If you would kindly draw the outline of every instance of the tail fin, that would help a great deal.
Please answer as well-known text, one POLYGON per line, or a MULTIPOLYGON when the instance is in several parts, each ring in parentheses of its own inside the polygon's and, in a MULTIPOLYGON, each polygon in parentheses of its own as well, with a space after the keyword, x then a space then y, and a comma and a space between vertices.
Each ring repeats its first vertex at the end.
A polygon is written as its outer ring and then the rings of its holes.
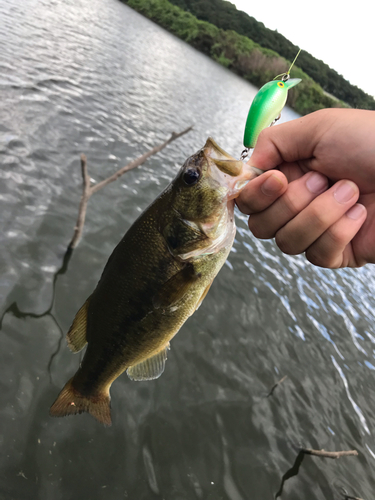
POLYGON ((50 409, 50 415, 54 417, 59 417, 87 412, 100 422, 106 426, 111 426, 110 401, 109 392, 99 392, 95 394, 86 396, 81 394, 78 390, 73 387, 72 383, 73 377, 66 384, 53 404, 50 409))

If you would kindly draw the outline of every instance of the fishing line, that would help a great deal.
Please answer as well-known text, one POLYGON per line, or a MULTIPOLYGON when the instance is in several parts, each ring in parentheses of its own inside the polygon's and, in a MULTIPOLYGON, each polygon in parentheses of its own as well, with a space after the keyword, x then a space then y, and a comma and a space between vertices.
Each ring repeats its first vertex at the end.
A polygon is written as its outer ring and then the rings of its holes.
POLYGON ((249 153, 249 151, 255 147, 258 137, 261 131, 266 128, 273 125, 281 117, 281 112, 285 105, 288 95, 288 90, 302 81, 300 78, 290 78, 290 73, 302 49, 299 50, 287 72, 278 75, 272 80, 263 85, 254 98, 250 107, 244 131, 243 143, 245 148, 240 155, 240 160, 245 160, 249 153))

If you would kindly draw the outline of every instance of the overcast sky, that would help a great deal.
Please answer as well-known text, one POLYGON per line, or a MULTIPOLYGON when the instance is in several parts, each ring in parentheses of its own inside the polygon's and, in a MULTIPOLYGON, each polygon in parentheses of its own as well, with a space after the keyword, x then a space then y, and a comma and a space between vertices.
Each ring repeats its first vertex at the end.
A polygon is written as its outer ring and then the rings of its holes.
MULTIPOLYGON (((239 10, 243 10, 270 29, 276 30, 296 45, 305 50, 317 58, 322 60, 352 83, 371 95, 375 97, 375 30, 374 26, 375 4, 372 0, 357 0, 353 2, 346 2, 335 0, 316 0, 312 2, 305 2, 294 0, 260 0, 256 1, 246 0, 230 0, 239 10)), ((277 51, 277 47, 272 48, 277 51)))

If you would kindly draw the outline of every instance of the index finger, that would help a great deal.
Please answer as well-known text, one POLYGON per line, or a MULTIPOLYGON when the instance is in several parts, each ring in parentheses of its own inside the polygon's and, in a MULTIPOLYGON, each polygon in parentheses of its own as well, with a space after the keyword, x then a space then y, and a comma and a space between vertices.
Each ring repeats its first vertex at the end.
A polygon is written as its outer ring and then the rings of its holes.
POLYGON ((271 172, 266 172, 258 177, 250 181, 236 200, 237 205, 242 212, 248 215, 262 211, 267 208, 287 190, 288 184, 288 180, 282 172, 276 170, 271 172))

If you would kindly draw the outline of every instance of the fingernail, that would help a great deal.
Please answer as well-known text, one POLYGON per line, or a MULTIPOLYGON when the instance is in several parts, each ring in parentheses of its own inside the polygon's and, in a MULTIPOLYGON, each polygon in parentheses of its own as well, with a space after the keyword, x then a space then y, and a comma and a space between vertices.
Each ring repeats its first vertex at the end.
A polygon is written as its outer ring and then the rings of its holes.
POLYGON ((283 186, 282 182, 278 177, 273 174, 263 183, 261 187, 261 191, 267 196, 272 196, 279 192, 283 186))
POLYGON ((346 203, 346 202, 350 201, 357 192, 356 185, 350 181, 344 181, 339 183, 335 191, 334 192, 334 196, 337 201, 342 204, 346 203))
POLYGON ((365 210, 365 208, 364 206, 360 204, 356 204, 348 210, 347 214, 346 212, 347 217, 352 218, 350 219, 356 220, 360 219, 362 217, 365 210))
POLYGON ((328 183, 327 178, 319 173, 315 172, 313 172, 308 178, 306 182, 306 186, 309 191, 314 194, 318 194, 322 192, 328 187, 328 183))

